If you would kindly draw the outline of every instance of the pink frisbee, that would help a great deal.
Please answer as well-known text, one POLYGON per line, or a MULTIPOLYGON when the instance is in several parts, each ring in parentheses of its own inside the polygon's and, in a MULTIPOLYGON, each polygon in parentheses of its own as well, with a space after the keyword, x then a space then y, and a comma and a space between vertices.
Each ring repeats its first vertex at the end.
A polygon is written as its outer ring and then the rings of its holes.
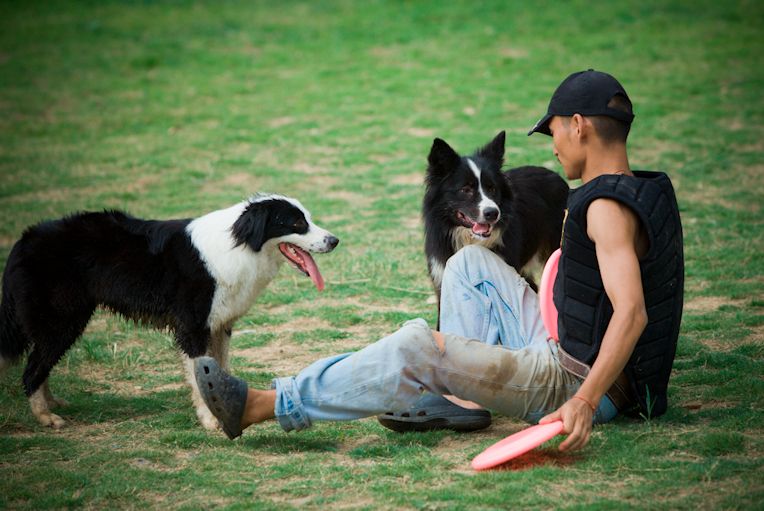
POLYGON ((549 334, 555 341, 559 341, 557 321, 559 316, 553 301, 553 287, 557 275, 561 249, 557 248, 551 255, 545 265, 542 275, 539 290, 539 299, 540 311, 543 323, 549 334))
POLYGON ((511 435, 489 447, 471 461, 471 465, 474 470, 485 470, 504 463, 533 449, 563 432, 563 422, 560 420, 549 423, 532 426, 511 435))

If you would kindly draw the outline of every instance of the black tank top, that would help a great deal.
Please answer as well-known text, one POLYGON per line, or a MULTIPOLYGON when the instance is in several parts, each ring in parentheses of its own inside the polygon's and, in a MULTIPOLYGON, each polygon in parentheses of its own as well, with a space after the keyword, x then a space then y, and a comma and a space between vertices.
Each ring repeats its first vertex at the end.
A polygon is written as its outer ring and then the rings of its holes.
POLYGON ((683 304, 684 267, 682 229, 674 190, 667 175, 659 172, 633 171, 634 176, 616 175, 603 175, 570 192, 568 202, 568 211, 563 231, 561 256, 553 294, 558 313, 558 327, 561 345, 566 352, 588 364, 592 364, 598 355, 601 343, 613 312, 612 306, 603 286, 594 245, 586 233, 586 213, 591 202, 599 198, 613 199, 629 207, 637 216, 649 242, 648 251, 640 261, 641 276, 648 322, 624 370, 638 399, 638 408, 631 412, 648 417, 663 415, 667 407, 667 386, 676 350, 683 304))

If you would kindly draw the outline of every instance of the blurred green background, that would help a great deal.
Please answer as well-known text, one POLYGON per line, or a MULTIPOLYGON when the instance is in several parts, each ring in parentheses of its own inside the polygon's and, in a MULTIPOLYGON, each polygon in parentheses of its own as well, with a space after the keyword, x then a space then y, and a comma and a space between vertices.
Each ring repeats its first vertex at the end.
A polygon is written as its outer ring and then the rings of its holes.
POLYGON ((321 424, 309 432, 287 435, 272 424, 247 433, 239 443, 202 430, 196 421, 170 336, 99 313, 81 340, 54 371, 50 386, 72 404, 60 411, 69 426, 55 433, 35 423, 20 387, 20 366, 0 379, 0 508, 341 508, 494 509, 515 508, 676 509, 761 508, 764 273, 762 231, 764 103, 764 4, 756 1, 526 2, 348 1, 292 2, 11 1, 0 3, 0 249, 0 264, 27 225, 78 210, 117 208, 150 218, 191 217, 229 205, 261 190, 300 198, 318 222, 343 240, 335 253, 317 258, 328 285, 321 296, 299 274, 285 269, 238 327, 232 346, 234 372, 260 385, 297 370, 318 357, 361 347, 394 330, 409 317, 436 318, 422 248, 420 211, 426 155, 436 135, 466 153, 507 129, 507 165, 538 164, 560 171, 547 137, 525 133, 544 112, 552 91, 569 73, 590 67, 615 74, 629 92, 637 112, 629 144, 632 167, 668 171, 677 189, 685 232, 687 301, 667 416, 646 424, 623 419, 596 429, 589 448, 573 456, 559 455, 553 443, 503 471, 475 475, 468 467, 473 455, 523 425, 496 415, 492 429, 471 436, 440 433, 395 435, 370 419, 349 424, 321 424))

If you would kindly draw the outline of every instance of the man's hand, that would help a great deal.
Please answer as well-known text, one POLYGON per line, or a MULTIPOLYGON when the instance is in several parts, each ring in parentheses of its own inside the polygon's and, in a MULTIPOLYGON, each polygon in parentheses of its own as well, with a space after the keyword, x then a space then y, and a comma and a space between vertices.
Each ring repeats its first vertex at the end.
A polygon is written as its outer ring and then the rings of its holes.
POLYGON ((544 424, 558 420, 563 420, 564 432, 568 434, 566 440, 561 443, 559 447, 559 451, 577 450, 586 446, 589 440, 592 428, 593 411, 585 401, 577 398, 572 398, 565 403, 556 411, 542 418, 538 424, 544 424))

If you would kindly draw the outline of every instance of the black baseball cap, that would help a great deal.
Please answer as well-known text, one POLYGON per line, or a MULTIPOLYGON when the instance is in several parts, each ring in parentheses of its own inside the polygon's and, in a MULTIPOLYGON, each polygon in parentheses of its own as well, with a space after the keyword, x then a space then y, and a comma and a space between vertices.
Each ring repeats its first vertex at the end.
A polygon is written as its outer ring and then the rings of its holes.
POLYGON ((633 113, 607 107, 613 96, 621 95, 631 103, 625 90, 619 82, 611 75, 603 72, 588 69, 588 70, 571 74, 561 83, 552 96, 547 112, 534 126, 528 133, 529 136, 535 132, 551 135, 549 128, 549 122, 553 116, 571 116, 577 113, 586 116, 593 116, 597 115, 608 116, 630 124, 634 117, 633 113))

